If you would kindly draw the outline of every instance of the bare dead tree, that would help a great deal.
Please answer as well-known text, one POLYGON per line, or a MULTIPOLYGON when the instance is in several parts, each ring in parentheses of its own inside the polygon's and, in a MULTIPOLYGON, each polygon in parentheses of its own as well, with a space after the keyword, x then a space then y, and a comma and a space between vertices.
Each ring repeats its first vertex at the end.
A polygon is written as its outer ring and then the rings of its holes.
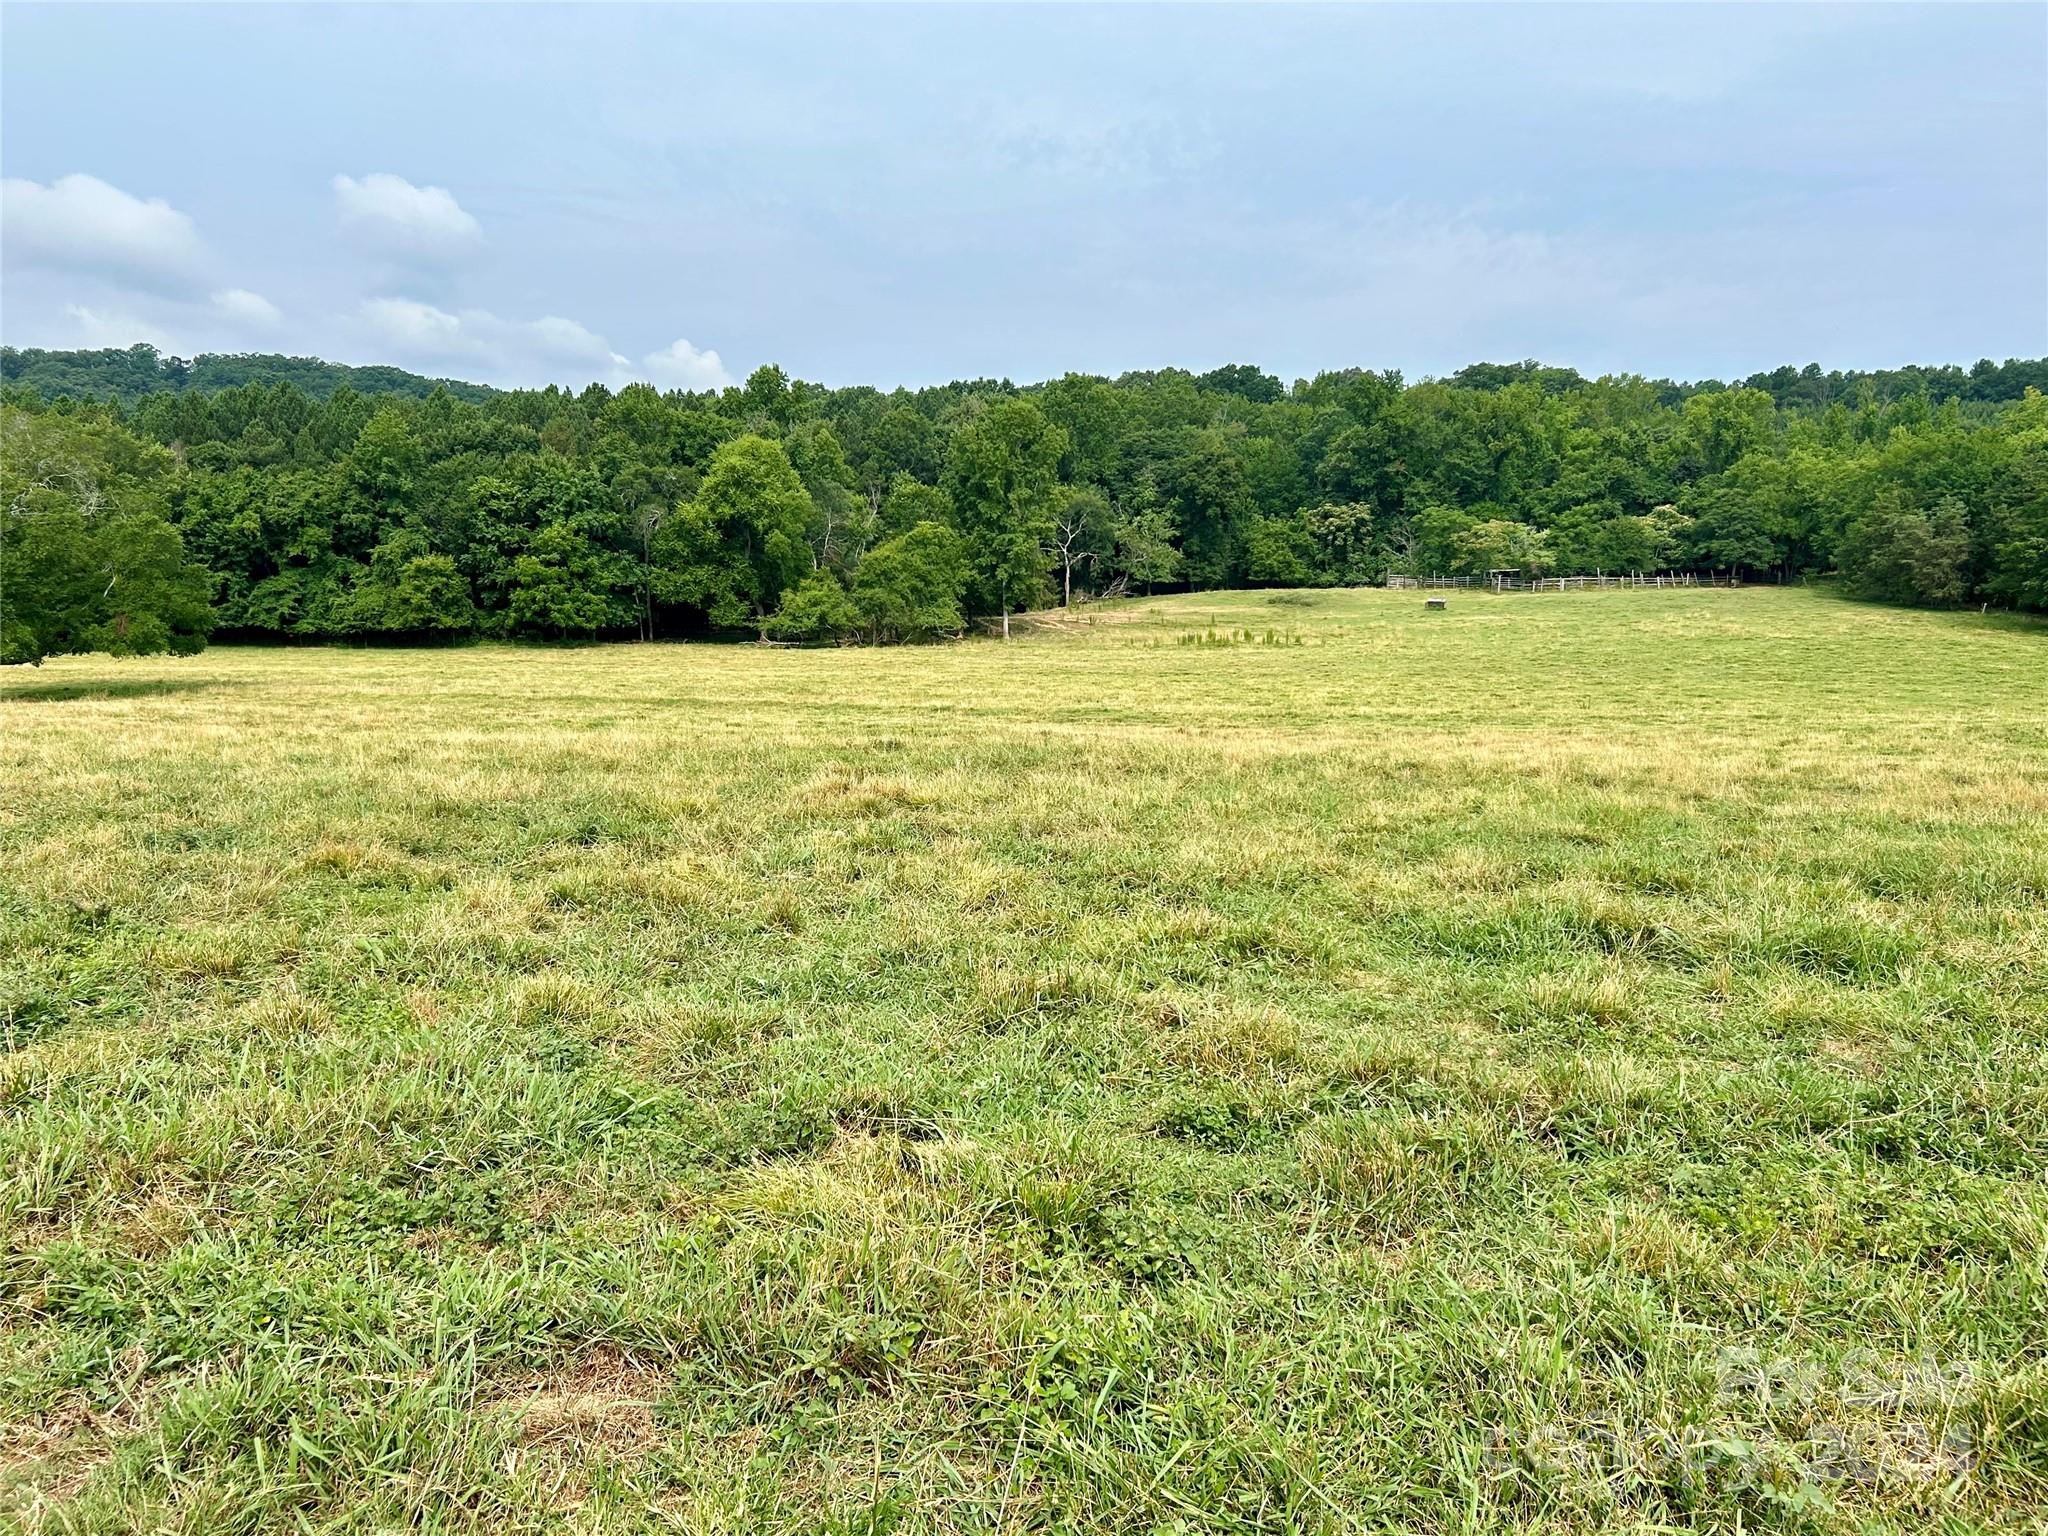
POLYGON ((1054 544, 1060 556, 1063 569, 1063 607, 1071 608, 1074 572, 1076 568, 1092 561, 1095 554, 1079 546, 1090 530, 1086 516, 1078 510, 1079 503, 1070 503, 1071 510, 1063 514, 1056 523, 1054 544))
POLYGON ((640 574, 639 587, 640 607, 639 638, 644 642, 652 639, 652 571, 651 548, 653 539, 672 509, 666 504, 658 501, 648 501, 637 507, 635 515, 636 526, 640 541, 640 574))

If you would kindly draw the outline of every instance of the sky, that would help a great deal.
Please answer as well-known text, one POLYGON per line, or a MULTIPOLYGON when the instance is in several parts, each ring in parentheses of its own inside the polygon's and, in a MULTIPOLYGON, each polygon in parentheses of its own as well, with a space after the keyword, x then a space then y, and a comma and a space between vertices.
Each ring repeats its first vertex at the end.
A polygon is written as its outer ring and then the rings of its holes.
POLYGON ((823 384, 903 385, 1252 362, 1289 380, 1352 365, 1439 376, 1475 360, 1539 359, 1587 372, 1723 379, 1786 363, 1861 368, 2048 354, 2048 5, 716 7, 39 5, 10 0, 0 14, 0 338, 17 347, 153 344, 169 352, 278 351, 504 384, 719 386, 768 361, 823 384))

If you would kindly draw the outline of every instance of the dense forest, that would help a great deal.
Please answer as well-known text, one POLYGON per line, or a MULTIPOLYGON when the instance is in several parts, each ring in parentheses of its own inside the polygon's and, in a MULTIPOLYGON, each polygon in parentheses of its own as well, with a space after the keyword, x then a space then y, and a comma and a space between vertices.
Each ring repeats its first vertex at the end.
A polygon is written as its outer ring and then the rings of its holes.
POLYGON ((108 400, 131 406, 145 395, 189 390, 208 393, 255 384, 289 383, 323 401, 343 385, 365 395, 397 394, 423 398, 442 387, 462 400, 480 400, 495 392, 488 386, 426 377, 392 366, 350 366, 317 359, 270 354, 204 354, 189 360, 159 353, 154 347, 144 344, 124 349, 61 351, 0 347, 0 386, 21 386, 44 399, 108 400))
POLYGON ((1112 590, 1381 582, 1388 572, 1714 570, 1762 580, 1832 575, 1852 594, 1901 603, 2048 606, 2048 360, 1851 374, 1785 368, 1730 385, 1584 376, 1535 364, 1475 365, 1441 381, 1351 369, 1287 385, 1251 366, 1063 378, 1033 387, 986 380, 897 392, 809 385, 768 366, 723 392, 500 390, 282 357, 166 359, 140 346, 121 353, 4 352, 0 651, 9 662, 80 649, 193 649, 207 636, 324 639, 756 634, 793 640, 915 640, 1112 590))

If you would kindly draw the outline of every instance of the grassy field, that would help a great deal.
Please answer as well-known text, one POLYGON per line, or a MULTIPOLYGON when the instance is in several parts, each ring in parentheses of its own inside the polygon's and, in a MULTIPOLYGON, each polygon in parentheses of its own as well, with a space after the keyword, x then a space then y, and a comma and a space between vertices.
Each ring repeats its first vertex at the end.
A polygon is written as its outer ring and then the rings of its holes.
POLYGON ((425 651, 217 649, 187 661, 67 660, 0 678, 0 1522, 49 1531, 1434 1531, 2035 1529, 2048 1476, 2048 628, 1761 590, 1455 597, 1436 615, 1412 593, 1219 594, 1101 607, 1002 642, 887 651, 675 646, 425 651))

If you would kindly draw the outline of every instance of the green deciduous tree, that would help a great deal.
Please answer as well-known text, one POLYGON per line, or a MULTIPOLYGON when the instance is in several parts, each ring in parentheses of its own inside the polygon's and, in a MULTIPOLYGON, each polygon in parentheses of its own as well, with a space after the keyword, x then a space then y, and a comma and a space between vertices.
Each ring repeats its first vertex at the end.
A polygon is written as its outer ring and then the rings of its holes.
POLYGON ((207 571, 187 560, 179 534, 163 514, 176 463, 168 453, 101 419, 30 412, 0 407, 0 663, 37 663, 52 655, 97 651, 126 655, 162 652, 189 654, 201 649, 213 624, 207 571))
POLYGON ((698 610, 716 627, 734 627, 763 618, 778 606, 783 593, 813 567, 806 535, 813 509, 811 498, 779 443, 750 433, 719 446, 695 498, 664 523, 653 539, 654 589, 661 601, 698 610))
POLYGON ((1373 555, 1374 520, 1370 506, 1360 502, 1342 503, 1325 502, 1309 509, 1304 516, 1305 528, 1314 548, 1314 562, 1319 579, 1341 585, 1357 585, 1377 577, 1373 555))
POLYGON ((1316 582, 1316 547, 1302 518, 1256 515, 1246 520, 1243 536, 1244 575, 1251 582, 1283 586, 1304 586, 1316 582))
POLYGON ((1071 373, 1047 385, 1039 397, 1046 416, 1067 434, 1067 447, 1062 460, 1061 470, 1068 480, 1106 486, 1116 473, 1118 456, 1131 411, 1128 396, 1100 378, 1071 373))
POLYGON ((1992 562, 1986 589, 1993 595, 2023 607, 2048 611, 2048 400, 2032 389, 2028 397, 2042 419, 2041 427, 2020 437, 2009 474, 2002 489, 2001 505, 1995 520, 1992 562))
POLYGON ((1058 466, 1068 437, 1030 400, 1014 399, 997 402, 957 431, 951 443, 946 487, 953 505, 956 525, 966 541, 970 575, 969 599, 977 613, 1001 613, 1006 637, 1012 611, 1038 601, 1043 592, 1055 511, 1058 466))
POLYGON ((1150 592, 1155 586, 1178 579, 1182 565, 1172 513, 1159 496, 1152 478, 1147 474, 1115 513, 1114 543, 1110 561, 1114 572, 1150 592))
POLYGON ((763 622, 763 632, 771 639, 802 642, 836 639, 857 629, 861 617, 840 578, 832 570, 822 569, 813 572, 784 593, 776 611, 763 622))
POLYGON ((1226 586, 1244 575, 1244 530, 1255 509, 1244 468, 1227 433, 1219 429, 1206 429, 1195 434, 1184 451, 1164 468, 1163 485, 1175 512, 1188 576, 1198 586, 1226 586))
POLYGON ((507 612, 511 628, 517 633, 553 638, 592 636, 633 624, 636 613, 628 597, 634 574, 625 557, 601 547, 569 523, 555 523, 541 529, 510 567, 507 612))
POLYGON ((1970 553, 1970 533, 1961 501, 1949 495, 1924 510, 1913 505, 1902 490, 1888 487, 1847 527, 1838 555, 1838 564, 1847 586, 1860 595, 1906 604, 1945 605, 1958 601, 1965 593, 1965 569, 1970 553))
POLYGON ((894 406, 882 413, 862 447, 859 466, 868 487, 888 486, 899 476, 908 476, 917 481, 931 482, 938 477, 943 459, 944 435, 938 426, 921 413, 906 406, 894 406))
POLYGON ((1784 538, 1786 479, 1782 463, 1754 455, 1724 473, 1685 487, 1678 505, 1688 522, 1687 539, 1699 565, 1750 574, 1781 568, 1787 552, 1784 538))
POLYGON ((1551 569, 1551 553, 1546 536, 1539 530, 1509 519, 1493 518, 1473 523, 1453 538, 1454 570, 1479 576, 1497 570, 1517 570, 1525 577, 1541 576, 1551 569))
POLYGON ((856 493, 856 477, 832 428, 822 421, 805 421, 790 431, 783 444, 790 461, 812 502, 806 529, 814 566, 851 567, 875 535, 875 509, 856 493))
POLYGON ((1412 574, 1427 575, 1449 574, 1459 569, 1460 538, 1472 527, 1474 519, 1460 508, 1437 502, 1423 506, 1412 517, 1407 533, 1406 547, 1403 551, 1412 574))
POLYGON ((963 625, 962 598, 969 572, 961 538, 951 528, 927 521, 875 547, 862 562, 855 579, 854 600, 862 625, 873 640, 917 641, 960 632, 963 625))
POLYGON ((1614 573, 1662 571, 1674 565, 1684 547, 1691 523, 1667 503, 1642 515, 1609 517, 1592 528, 1580 565, 1590 564, 1597 571, 1614 573))
POLYGON ((880 507, 877 528, 879 537, 888 538, 905 533, 922 521, 950 525, 953 517, 952 504, 946 493, 937 486, 923 483, 906 473, 897 473, 890 482, 880 507))
POLYGON ((389 538, 374 551, 367 571, 350 594, 347 617, 355 631, 422 637, 446 637, 472 633, 478 621, 468 582, 452 557, 432 551, 420 535, 401 531, 389 538))

